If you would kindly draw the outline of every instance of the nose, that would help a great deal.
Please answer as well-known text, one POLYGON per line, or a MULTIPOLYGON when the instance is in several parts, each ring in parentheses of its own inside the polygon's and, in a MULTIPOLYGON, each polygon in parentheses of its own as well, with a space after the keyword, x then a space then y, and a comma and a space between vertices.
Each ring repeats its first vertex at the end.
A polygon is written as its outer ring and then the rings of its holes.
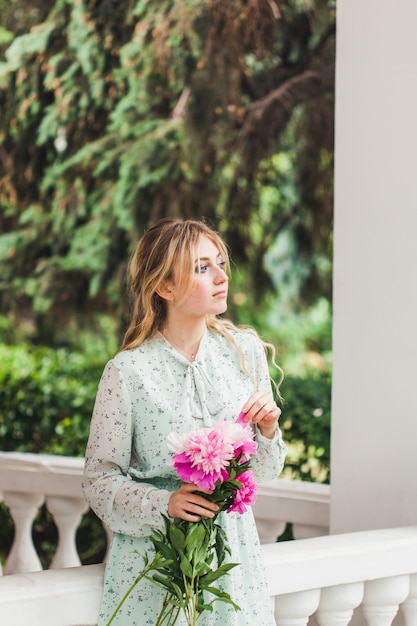
POLYGON ((223 282, 228 282, 228 277, 226 273, 222 268, 223 267, 217 267, 217 271, 215 279, 215 283, 218 284, 225 283, 223 282))

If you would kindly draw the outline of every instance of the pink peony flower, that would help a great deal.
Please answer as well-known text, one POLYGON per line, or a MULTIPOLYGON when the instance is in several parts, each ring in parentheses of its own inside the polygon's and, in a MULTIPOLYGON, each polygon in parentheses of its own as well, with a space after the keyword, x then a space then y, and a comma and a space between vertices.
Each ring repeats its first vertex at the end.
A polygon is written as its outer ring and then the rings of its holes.
POLYGON ((240 454, 242 455, 241 462, 245 462, 245 461, 249 460, 250 456, 256 453, 257 449, 257 443, 253 439, 243 438, 234 444, 234 458, 238 458, 240 454))
POLYGON ((175 467, 178 475, 184 482, 194 483, 201 489, 214 490, 216 486, 220 485, 230 478, 228 471, 231 462, 235 466, 249 460, 250 456, 256 453, 257 444, 253 439, 253 432, 251 426, 245 422, 240 423, 220 421, 211 428, 205 428, 183 435, 173 432, 168 437, 168 446, 174 454, 168 463, 175 467))
POLYGON ((233 504, 227 509, 227 513, 233 512, 237 512, 241 514, 245 513, 248 505, 252 505, 255 501, 256 497, 257 486, 253 474, 251 470, 247 470, 239 475, 237 479, 242 483, 242 487, 236 492, 233 504))
POLYGON ((253 440, 254 434, 250 425, 245 422, 238 423, 238 421, 233 423, 229 422, 218 422, 215 427, 215 428, 221 432, 223 437, 233 445, 233 458, 235 459, 242 453, 242 462, 247 461, 251 455, 255 454, 257 450, 257 443, 253 440))
POLYGON ((194 483, 201 489, 207 489, 214 490, 216 481, 224 482, 229 476, 225 468, 207 473, 200 467, 194 465, 186 453, 176 454, 172 459, 172 463, 176 469, 178 475, 185 483, 194 483))
POLYGON ((222 437, 222 433, 215 429, 202 429, 183 438, 176 436, 170 437, 169 442, 170 448, 178 452, 171 458, 171 463, 176 469, 179 476, 183 481, 196 484, 202 489, 214 489, 216 481, 222 482, 228 478, 226 468, 234 455, 233 445, 222 437))
POLYGON ((222 433, 215 429, 203 429, 198 432, 190 435, 186 442, 185 451, 193 465, 201 469, 206 473, 219 472, 226 467, 233 456, 233 448, 232 444, 223 438, 222 433))
POLYGON ((235 423, 243 426, 247 426, 248 425, 248 421, 247 423, 244 418, 245 418, 246 414, 245 412, 241 412, 238 417, 235 423))

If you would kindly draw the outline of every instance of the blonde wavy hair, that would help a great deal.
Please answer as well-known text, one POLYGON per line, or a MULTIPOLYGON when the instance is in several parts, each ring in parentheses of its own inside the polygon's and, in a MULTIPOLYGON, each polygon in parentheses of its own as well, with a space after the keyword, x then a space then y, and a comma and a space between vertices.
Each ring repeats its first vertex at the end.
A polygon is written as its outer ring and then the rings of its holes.
MULTIPOLYGON (((189 219, 164 218, 148 229, 138 243, 129 264, 128 284, 132 310, 130 322, 119 351, 134 349, 163 330, 167 316, 167 302, 156 293, 164 282, 173 280, 175 276, 179 283, 184 285, 186 295, 192 291, 195 268, 196 249, 202 237, 206 237, 215 245, 226 264, 226 271, 230 275, 230 264, 228 250, 219 233, 203 222, 189 219)), ((207 315, 206 320, 207 328, 225 337, 238 353, 244 370, 249 376, 253 377, 246 367, 244 355, 235 342, 231 331, 246 332, 259 336, 253 328, 236 326, 230 320, 214 315, 207 315)), ((274 346, 260 339, 267 354, 271 354, 271 362, 280 374, 279 384, 273 382, 279 397, 279 386, 283 377, 282 369, 276 364, 276 352, 274 346)))

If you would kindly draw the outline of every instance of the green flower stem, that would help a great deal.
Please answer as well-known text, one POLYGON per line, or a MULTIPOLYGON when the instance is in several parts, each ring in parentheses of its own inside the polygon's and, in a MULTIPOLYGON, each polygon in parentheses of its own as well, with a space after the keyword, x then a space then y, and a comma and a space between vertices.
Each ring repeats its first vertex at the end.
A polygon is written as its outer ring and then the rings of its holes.
MULTIPOLYGON (((180 608, 175 606, 171 606, 171 607, 168 611, 167 608, 169 605, 169 598, 170 594, 167 592, 165 596, 162 608, 160 613, 157 619, 155 626, 162 626, 166 623, 169 626, 174 626, 179 616, 180 612, 180 608), (175 610, 176 612, 172 621, 172 616, 175 610)), ((146 577, 150 580, 153 579, 146 577)))
POLYGON ((189 584, 185 575, 183 576, 184 584, 185 589, 187 589, 187 601, 186 606, 184 610, 187 622, 187 626, 196 626, 198 614, 197 608, 198 600, 198 580, 196 584, 195 571, 195 565, 193 562, 193 572, 189 584))

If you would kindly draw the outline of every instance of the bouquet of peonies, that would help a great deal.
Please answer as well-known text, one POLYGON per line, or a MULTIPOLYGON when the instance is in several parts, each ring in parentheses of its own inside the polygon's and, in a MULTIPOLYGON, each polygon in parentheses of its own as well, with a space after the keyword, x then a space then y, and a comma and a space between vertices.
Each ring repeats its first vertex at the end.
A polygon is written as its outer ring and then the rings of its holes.
POLYGON ((255 500, 256 485, 250 466, 250 457, 256 453, 257 446, 251 427, 244 422, 244 414, 240 414, 236 422, 218 422, 211 428, 205 428, 183 435, 172 433, 168 436, 168 447, 174 453, 170 462, 176 469, 178 475, 185 483, 194 483, 201 489, 213 491, 210 495, 201 494, 218 504, 219 509, 213 518, 202 518, 200 522, 189 522, 164 516, 165 532, 155 530, 150 538, 155 548, 155 555, 151 562, 145 554, 144 568, 124 596, 107 625, 111 624, 121 606, 138 582, 144 578, 152 581, 166 591, 163 604, 155 626, 173 626, 182 610, 188 626, 195 626, 198 618, 204 610, 213 611, 213 601, 222 601, 230 604, 239 611, 229 594, 212 585, 221 577, 239 564, 225 562, 230 550, 224 530, 215 522, 220 511, 244 513, 255 500))

